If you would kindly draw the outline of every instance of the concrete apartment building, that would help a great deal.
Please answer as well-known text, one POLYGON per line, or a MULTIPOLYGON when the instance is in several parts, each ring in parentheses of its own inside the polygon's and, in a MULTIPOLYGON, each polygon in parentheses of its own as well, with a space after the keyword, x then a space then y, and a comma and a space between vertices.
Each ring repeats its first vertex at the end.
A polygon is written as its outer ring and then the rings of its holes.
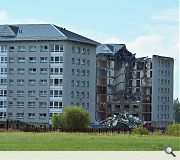
POLYGON ((66 106, 71 105, 79 105, 86 109, 90 114, 92 123, 95 121, 95 103, 96 73, 95 75, 96 67, 96 45, 99 43, 55 25, 47 24, 23 24, 21 25, 0 25, 0 122, 2 123, 8 120, 18 120, 20 121, 38 125, 48 125, 51 123, 50 119, 52 115, 61 113, 66 106))
POLYGON ((135 116, 139 117, 145 121, 152 122, 153 125, 157 127, 163 127, 173 122, 173 70, 174 62, 173 58, 159 56, 154 54, 152 58, 145 57, 135 58, 135 54, 130 53, 126 48, 125 44, 103 44, 98 46, 96 51, 97 53, 97 77, 96 81, 97 85, 96 98, 96 120, 103 120, 112 115, 126 112, 135 116))

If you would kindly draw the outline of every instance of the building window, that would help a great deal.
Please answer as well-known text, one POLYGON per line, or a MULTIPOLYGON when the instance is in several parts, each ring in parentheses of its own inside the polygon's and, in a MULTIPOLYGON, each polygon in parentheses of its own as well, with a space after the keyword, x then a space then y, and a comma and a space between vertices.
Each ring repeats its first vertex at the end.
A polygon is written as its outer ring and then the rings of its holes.
POLYGON ((80 69, 76 69, 76 76, 80 76, 80 69))
POLYGON ((71 91, 71 98, 74 98, 74 91, 71 91))
MULTIPOLYGON (((120 105, 115 105, 115 108, 118 109, 120 108, 120 105)), ((125 108, 125 107, 124 106, 124 108, 125 108)))
POLYGON ((18 57, 18 63, 25 63, 25 57, 18 57))
POLYGON ((80 58, 77 58, 76 61, 76 65, 80 65, 80 58))
POLYGON ((139 105, 133 105, 132 107, 136 109, 139 108, 139 105))
POLYGON ((79 98, 79 91, 76 91, 76 97, 79 98))
POLYGON ((87 74, 86 74, 88 78, 90 76, 90 72, 91 71, 87 70, 87 74))
POLYGON ((14 72, 14 68, 9 68, 9 74, 13 74, 14 72))
POLYGON ((79 87, 80 85, 80 81, 78 79, 76 82, 76 87, 79 87))
POLYGON ((8 107, 11 107, 9 108, 13 107, 13 102, 11 101, 8 102, 8 107))
POLYGON ((0 74, 2 75, 7 74, 7 68, 0 68, 0 74))
POLYGON ((140 77, 140 72, 136 72, 136 78, 139 79, 140 77))
POLYGON ((39 102, 39 107, 42 108, 46 108, 47 107, 47 103, 45 102, 39 102))
POLYGON ((62 90, 50 90, 50 97, 62 97, 62 90))
POLYGON ((14 91, 13 90, 9 90, 9 97, 12 97, 14 93, 14 91))
POLYGON ((86 97, 89 98, 89 92, 86 92, 86 97))
POLYGON ((18 113, 16 114, 17 118, 17 119, 21 119, 24 118, 24 113, 18 113))
POLYGON ((34 119, 35 117, 35 113, 28 113, 28 118, 30 119, 34 119))
POLYGON ((17 96, 20 97, 24 97, 24 91, 22 90, 18 90, 17 92, 17 96))
POLYGON ((89 87, 89 83, 90 84, 88 80, 87 82, 87 87, 89 87))
POLYGON ((50 51, 53 52, 63 52, 63 44, 58 45, 60 44, 53 44, 55 45, 50 45, 50 51))
POLYGON ((90 49, 87 49, 87 55, 90 55, 90 49))
POLYGON ((14 80, 13 79, 9 79, 9 84, 11 87, 14 83, 14 80))
POLYGON ((8 117, 10 120, 13 116, 13 113, 11 112, 8 113, 8 117))
POLYGON ((29 68, 29 74, 36 74, 36 68, 29 68))
POLYGON ((71 80, 71 87, 74 87, 74 80, 71 80))
POLYGON ((85 70, 81 70, 81 76, 85 76, 85 70))
POLYGON ((62 102, 56 101, 50 101, 50 108, 58 109, 62 108, 62 102))
POLYGON ((9 63, 14 63, 14 57, 9 57, 9 63))
POLYGON ((75 70, 73 68, 72 71, 72 75, 74 75, 75 70))
POLYGON ((140 94, 140 88, 136 88, 136 93, 139 94, 140 94))
POLYGON ((46 86, 47 84, 47 80, 45 79, 41 79, 40 82, 41 87, 42 86, 46 86))
POLYGON ((90 60, 87 60, 87 66, 90 66, 90 60))
POLYGON ((157 115, 157 119, 159 119, 160 118, 158 113, 157 115))
POLYGON ((76 53, 80 54, 80 47, 77 47, 76 49, 76 53))
POLYGON ((63 79, 50 79, 50 85, 55 86, 62 86, 63 82, 63 79))
POLYGON ((36 46, 29 46, 29 52, 36 52, 36 46))
POLYGON ((46 97, 47 95, 47 91, 39 91, 39 96, 42 97, 46 97))
POLYGON ((152 78, 152 71, 150 71, 150 78, 152 78))
POLYGON ((17 71, 18 74, 25 74, 25 68, 18 68, 17 71))
POLYGON ((82 81, 81 83, 81 87, 85 87, 85 81, 82 81))
POLYGON ((14 52, 15 48, 14 46, 10 46, 9 49, 10 52, 14 52))
POLYGON ((40 52, 44 52, 48 51, 48 46, 40 46, 40 52))
POLYGON ((20 108, 24 108, 24 102, 17 102, 17 107, 20 108))
POLYGON ((41 119, 45 119, 46 117, 46 113, 39 113, 39 118, 41 119))
POLYGON ((51 68, 50 70, 50 74, 53 75, 63 75, 63 68, 51 68))
POLYGON ((144 66, 144 62, 138 62, 137 65, 137 70, 143 70, 144 66))
POLYGON ((85 65, 86 59, 83 59, 81 63, 81 65, 85 65))
POLYGON ((0 85, 7 85, 7 79, 1 78, 0 79, 0 85))
POLYGON ((6 108, 7 106, 7 101, 5 101, 1 100, 0 103, 0 108, 6 108))
POLYGON ((75 62, 75 58, 72 58, 72 64, 76 63, 75 62))
POLYGON ((29 91, 28 92, 28 96, 30 97, 34 97, 35 95, 35 90, 31 90, 29 91))
POLYGON ((136 86, 139 87, 140 87, 140 80, 136 80, 136 86))
POLYGON ((40 57, 40 62, 43 63, 47 63, 48 59, 47 57, 40 57))
POLYGON ((7 95, 7 90, 0 90, 0 97, 6 97, 7 95))
POLYGON ((34 79, 29 79, 28 82, 29 86, 35 86, 36 84, 36 80, 34 79))
POLYGON ((36 57, 29 57, 29 63, 36 63, 36 57))
MULTIPOLYGON (((129 105, 124 105, 124 108, 129 108, 129 105)), ((120 109, 120 104, 119 107, 120 109)))
POLYGON ((25 46, 18 46, 18 52, 25 52, 25 46))
POLYGON ((162 69, 161 74, 163 77, 164 75, 164 71, 162 69))
POLYGON ((7 57, 1 57, 0 59, 0 63, 5 63, 6 65, 7 61, 7 57))
POLYGON ((17 79, 17 85, 22 86, 24 86, 25 82, 24 79, 17 79))
POLYGON ((28 107, 31 108, 35 108, 35 102, 28 102, 28 107))
POLYGON ((7 52, 7 46, 3 45, 1 46, 0 47, 0 52, 2 53, 7 52))
POLYGON ((50 59, 50 63, 63 63, 63 56, 54 56, 56 57, 51 57, 50 59))
POLYGON ((48 71, 47 68, 40 68, 40 74, 47 74, 48 71))
POLYGON ((75 53, 75 47, 72 47, 72 53, 75 53))
POLYGON ((86 54, 86 49, 84 47, 82 50, 82 54, 86 54))

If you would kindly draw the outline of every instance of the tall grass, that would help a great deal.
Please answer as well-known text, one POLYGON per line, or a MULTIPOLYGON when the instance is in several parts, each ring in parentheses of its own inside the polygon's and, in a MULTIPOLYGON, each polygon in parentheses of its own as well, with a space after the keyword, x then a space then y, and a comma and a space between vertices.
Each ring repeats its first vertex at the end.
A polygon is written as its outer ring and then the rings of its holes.
POLYGON ((94 133, 96 134, 78 133, 59 133, 57 132, 49 133, 15 132, 0 132, 0 151, 162 151, 167 146, 171 146, 175 150, 180 150, 178 142, 180 139, 179 137, 166 136, 150 135, 140 135, 118 134, 102 134, 94 133))

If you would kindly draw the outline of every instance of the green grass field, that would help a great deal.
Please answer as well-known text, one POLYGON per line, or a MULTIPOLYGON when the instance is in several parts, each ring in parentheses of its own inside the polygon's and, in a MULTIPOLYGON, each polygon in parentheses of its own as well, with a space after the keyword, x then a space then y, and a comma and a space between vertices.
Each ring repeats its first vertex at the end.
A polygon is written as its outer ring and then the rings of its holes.
POLYGON ((8 132, 0 132, 0 151, 160 151, 164 150, 166 146, 171 146, 175 150, 180 150, 180 138, 178 137, 150 135, 148 136, 142 136, 122 134, 96 134, 74 133, 40 133, 8 132))

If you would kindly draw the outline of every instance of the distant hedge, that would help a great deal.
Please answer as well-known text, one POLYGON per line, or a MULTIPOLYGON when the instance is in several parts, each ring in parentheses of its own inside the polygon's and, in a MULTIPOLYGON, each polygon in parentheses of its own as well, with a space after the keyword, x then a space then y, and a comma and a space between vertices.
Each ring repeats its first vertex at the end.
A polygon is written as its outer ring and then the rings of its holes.
POLYGON ((132 130, 132 134, 144 135, 148 135, 149 133, 148 129, 147 129, 142 126, 138 126, 140 127, 137 127, 133 129, 132 130))
POLYGON ((170 125, 166 128, 165 133, 166 135, 175 136, 180 136, 180 124, 172 124, 174 125, 170 125))

